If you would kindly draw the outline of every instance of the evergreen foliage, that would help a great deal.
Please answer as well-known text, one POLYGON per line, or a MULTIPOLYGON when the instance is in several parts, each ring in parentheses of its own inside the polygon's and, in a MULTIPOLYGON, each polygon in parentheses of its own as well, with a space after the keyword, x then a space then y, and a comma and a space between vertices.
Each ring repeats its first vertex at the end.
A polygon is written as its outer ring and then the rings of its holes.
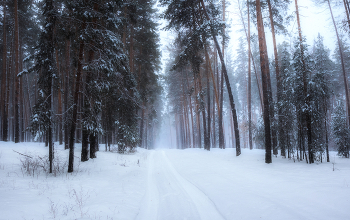
POLYGON ((329 108, 330 103, 330 98, 332 94, 330 79, 332 78, 332 71, 333 63, 329 57, 330 51, 323 45, 323 38, 319 34, 314 43, 314 47, 312 56, 313 58, 313 70, 310 82, 309 82, 311 101, 310 103, 311 107, 311 113, 313 128, 313 138, 312 136, 313 143, 312 143, 315 150, 318 154, 318 158, 322 158, 322 155, 325 151, 326 145, 328 145, 326 138, 328 133, 326 119, 327 121, 327 112, 329 108))
POLYGON ((276 106, 279 112, 278 119, 278 139, 279 147, 281 151, 281 156, 290 158, 293 153, 295 152, 296 138, 295 134, 296 130, 295 118, 296 109, 293 101, 294 97, 295 90, 293 89, 294 85, 294 72, 292 66, 292 62, 291 55, 289 51, 289 45, 287 42, 283 42, 279 47, 280 61, 280 72, 281 86, 282 87, 278 88, 277 94, 279 97, 279 101, 276 106))
POLYGON ((350 131, 347 124, 346 119, 346 114, 344 108, 344 104, 340 101, 338 101, 336 106, 335 109, 333 120, 333 132, 335 139, 336 147, 337 145, 338 155, 348 158, 349 158, 350 143, 349 141, 350 135, 350 131))

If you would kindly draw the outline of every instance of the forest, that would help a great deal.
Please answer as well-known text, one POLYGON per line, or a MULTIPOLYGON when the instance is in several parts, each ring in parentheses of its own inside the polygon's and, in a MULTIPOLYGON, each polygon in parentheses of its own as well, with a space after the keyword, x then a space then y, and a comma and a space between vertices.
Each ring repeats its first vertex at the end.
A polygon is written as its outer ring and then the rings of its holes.
POLYGON ((74 172, 74 148, 77 143, 81 144, 81 154, 79 159, 83 162, 96 157, 96 151, 116 151, 121 154, 134 151, 137 147, 153 149, 165 120, 169 120, 170 137, 178 149, 193 148, 202 148, 208 151, 212 148, 235 148, 235 156, 240 156, 242 148, 255 149, 265 149, 265 163, 272 163, 273 157, 291 158, 311 164, 317 162, 330 162, 329 151, 336 150, 341 157, 349 158, 350 146, 350 104, 348 82, 350 67, 350 5, 349 0, 316 0, 312 2, 327 10, 333 26, 329 31, 334 35, 335 50, 331 51, 324 43, 324 37, 319 35, 310 46, 304 34, 297 0, 233 0, 229 2, 214 0, 104 0, 100 1, 78 0, 2 0, 0 10, 0 68, 1 114, 0 140, 4 142, 44 142, 48 149, 51 174, 56 145, 63 145, 69 155, 68 172, 74 172), (226 4, 235 4, 238 12, 236 23, 241 29, 236 51, 230 55, 228 48, 231 33, 227 31, 226 4), (166 23, 165 30, 173 34, 174 40, 167 45, 170 55, 162 69, 159 29, 161 21, 166 23), (291 23, 296 23, 298 32, 295 36, 289 32, 291 23), (280 36, 290 36, 294 41, 279 41, 280 36), (332 15, 334 10, 344 12, 339 16, 332 15), (268 45, 273 45, 273 53, 268 53, 268 45), (270 43, 266 35, 272 35, 270 43))

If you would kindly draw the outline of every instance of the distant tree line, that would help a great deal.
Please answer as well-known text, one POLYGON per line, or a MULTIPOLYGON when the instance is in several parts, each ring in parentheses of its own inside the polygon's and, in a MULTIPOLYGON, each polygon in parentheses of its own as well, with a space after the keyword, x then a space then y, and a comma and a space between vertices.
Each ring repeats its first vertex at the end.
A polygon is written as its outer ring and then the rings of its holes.
POLYGON ((345 10, 343 24, 340 28, 332 13, 332 4, 339 3, 326 0, 319 3, 328 10, 333 23, 336 48, 331 58, 330 50, 323 44, 323 37, 319 35, 312 46, 306 45, 306 37, 302 34, 298 4, 298 0, 236 0, 244 35, 239 39, 235 57, 225 52, 228 36, 225 32, 225 1, 197 1, 161 0, 162 4, 167 7, 164 16, 169 22, 168 28, 176 32, 177 36, 171 47, 172 59, 167 63, 166 78, 170 109, 173 114, 173 123, 176 129, 177 148, 202 147, 208 150, 212 147, 224 148, 231 145, 236 148, 236 155, 240 155, 240 148, 264 148, 266 152, 265 163, 272 163, 272 154, 304 161, 308 163, 325 160, 329 163, 329 150, 331 145, 338 149, 339 155, 349 158, 350 143, 349 122, 350 115, 348 79, 350 60, 349 48, 346 37, 350 34, 349 17, 349 2, 345 0, 341 1, 345 10), (292 45, 287 42, 277 42, 276 34, 286 35, 289 23, 293 18, 297 25, 297 34, 292 45), (273 59, 268 58, 267 43, 273 44, 273 59), (272 42, 266 42, 266 27, 270 29, 272 36, 272 42), (295 7, 295 15, 287 15, 289 7, 295 7), (217 39, 221 40, 220 46, 217 39))

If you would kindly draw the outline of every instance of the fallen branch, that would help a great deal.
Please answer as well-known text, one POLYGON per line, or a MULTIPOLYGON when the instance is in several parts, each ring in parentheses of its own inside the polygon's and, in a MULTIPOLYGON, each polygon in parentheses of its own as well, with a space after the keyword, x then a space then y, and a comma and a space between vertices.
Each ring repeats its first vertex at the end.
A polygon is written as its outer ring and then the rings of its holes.
POLYGON ((33 157, 23 154, 14 150, 13 151, 23 156, 33 159, 33 157))

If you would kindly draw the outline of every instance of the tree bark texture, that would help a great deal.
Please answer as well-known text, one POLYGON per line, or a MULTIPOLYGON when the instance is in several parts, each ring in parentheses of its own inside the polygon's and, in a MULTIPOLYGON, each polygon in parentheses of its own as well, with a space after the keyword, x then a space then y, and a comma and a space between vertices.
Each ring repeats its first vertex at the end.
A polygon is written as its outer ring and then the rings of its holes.
POLYGON ((20 85, 20 81, 18 76, 19 72, 19 33, 18 12, 18 1, 14 0, 14 6, 15 26, 14 34, 15 44, 15 70, 14 74, 15 82, 15 100, 14 105, 15 109, 14 116, 15 117, 14 124, 14 140, 15 144, 20 142, 19 125, 19 105, 20 99, 19 101, 20 85))
POLYGON ((8 139, 8 108, 7 89, 8 85, 7 83, 9 76, 8 77, 7 67, 7 46, 6 17, 6 1, 3 1, 3 29, 3 62, 2 81, 1 92, 1 96, 2 104, 1 102, 2 112, 2 141, 7 141, 8 139))
MULTIPOLYGON (((274 51, 275 65, 275 70, 277 82, 277 92, 280 87, 280 81, 279 64, 278 57, 276 40, 276 36, 273 17, 272 10, 272 8, 270 0, 267 0, 269 11, 269 16, 271 25, 271 29, 273 42, 274 51)), ((277 135, 276 128, 274 127, 272 127, 272 134, 273 154, 276 155, 278 154, 277 143, 277 135)), ((275 121, 274 114, 274 109, 272 104, 271 113, 271 118, 274 122, 275 121)), ((277 93, 277 104, 279 101, 279 96, 277 93)), ((270 87, 270 91, 272 92, 272 90, 270 87)), ((280 109, 279 111, 279 115, 281 115, 280 113, 280 109)), ((270 98, 272 99, 272 95, 270 98)))
POLYGON ((268 83, 269 75, 270 75, 268 59, 266 47, 266 40, 264 30, 263 18, 262 17, 260 0, 256 0, 257 20, 258 29, 259 43, 260 58, 262 79, 263 91, 263 98, 264 104, 263 109, 263 113, 265 132, 265 151, 266 149, 265 158, 265 163, 272 163, 271 146, 271 133, 270 126, 271 128, 270 121, 270 107, 269 103, 270 99, 269 98, 268 83))
MULTIPOLYGON (((81 83, 83 55, 84 55, 84 42, 85 41, 81 40, 79 48, 78 61, 78 65, 76 78, 75 89, 73 105, 73 112, 71 125, 69 143, 69 158, 68 171, 69 173, 73 172, 74 168, 74 150, 75 136, 77 117, 78 104, 79 98, 79 94, 81 83)), ((83 20, 82 30, 84 30, 86 26, 85 20, 84 22, 83 20)))
POLYGON ((252 138, 252 121, 251 102, 252 101, 251 94, 252 88, 251 83, 252 79, 251 78, 251 53, 250 26, 250 13, 248 1, 247 0, 248 26, 248 67, 248 137, 249 147, 251 151, 253 149, 252 138))

